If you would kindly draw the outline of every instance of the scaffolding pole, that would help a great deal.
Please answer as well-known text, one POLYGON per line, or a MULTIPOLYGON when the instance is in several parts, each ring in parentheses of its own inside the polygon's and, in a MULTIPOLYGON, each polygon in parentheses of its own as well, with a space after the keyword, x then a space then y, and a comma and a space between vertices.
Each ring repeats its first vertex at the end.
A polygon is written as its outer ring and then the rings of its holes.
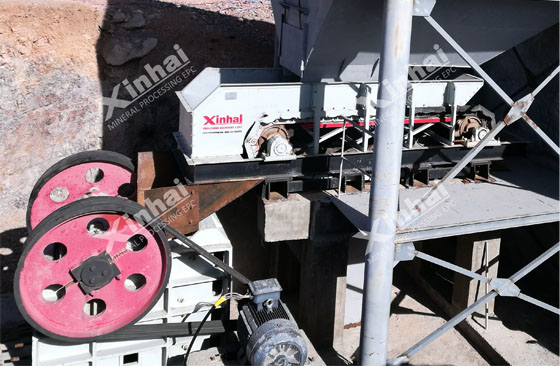
POLYGON ((380 79, 377 106, 375 146, 372 159, 372 174, 370 204, 370 235, 366 251, 361 338, 361 365, 386 365, 387 355, 387 345, 394 253, 402 145, 407 89, 407 82, 413 9, 413 0, 384 0, 383 33, 384 40, 380 57, 380 79))

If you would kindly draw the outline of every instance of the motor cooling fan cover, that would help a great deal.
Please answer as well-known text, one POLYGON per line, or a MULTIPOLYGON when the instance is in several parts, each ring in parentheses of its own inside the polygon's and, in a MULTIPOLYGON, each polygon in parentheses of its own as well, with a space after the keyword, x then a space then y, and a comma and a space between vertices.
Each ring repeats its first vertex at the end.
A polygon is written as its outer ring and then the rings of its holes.
POLYGON ((277 366, 300 365, 304 365, 307 357, 306 344, 304 339, 291 321, 284 319, 276 319, 267 322, 261 326, 252 334, 247 345, 246 349, 251 365, 272 365, 277 366))
POLYGON ((240 316, 238 322, 238 336, 245 352, 247 358, 251 365, 267 365, 281 366, 296 365, 303 366, 307 358, 307 344, 289 310, 279 298, 276 302, 269 301, 269 306, 260 306, 252 300, 240 305, 240 316))

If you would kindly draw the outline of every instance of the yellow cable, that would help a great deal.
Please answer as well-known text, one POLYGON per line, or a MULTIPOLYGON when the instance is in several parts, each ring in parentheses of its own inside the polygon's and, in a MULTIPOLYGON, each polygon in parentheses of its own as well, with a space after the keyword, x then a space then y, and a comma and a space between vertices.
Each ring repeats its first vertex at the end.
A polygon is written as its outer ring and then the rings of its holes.
POLYGON ((216 302, 214 305, 214 307, 218 307, 221 304, 227 300, 228 299, 224 296, 221 296, 216 302))

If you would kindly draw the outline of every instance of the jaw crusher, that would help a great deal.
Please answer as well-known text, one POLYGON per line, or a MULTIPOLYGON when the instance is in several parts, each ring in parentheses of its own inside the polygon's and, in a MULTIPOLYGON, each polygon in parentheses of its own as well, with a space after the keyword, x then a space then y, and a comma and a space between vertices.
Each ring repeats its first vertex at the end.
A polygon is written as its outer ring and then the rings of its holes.
MULTIPOLYGON (((252 281, 184 235, 195 232, 201 220, 261 182, 266 192, 281 186, 285 194, 302 190, 339 188, 348 184, 363 189, 371 173, 371 152, 375 147, 377 97, 380 53, 381 1, 307 0, 272 0, 276 32, 276 69, 205 69, 177 94, 180 102, 179 130, 175 134, 177 148, 169 147, 180 178, 167 188, 149 189, 143 185, 155 168, 139 158, 137 168, 129 158, 109 151, 88 151, 67 157, 48 169, 33 188, 28 204, 27 225, 30 232, 15 275, 15 296, 20 312, 35 329, 49 337, 67 342, 84 342, 96 340, 135 339, 143 331, 154 337, 172 334, 193 335, 191 327, 168 324, 150 328, 134 325, 159 299, 168 282, 172 262, 170 237, 248 288, 245 294, 224 293, 214 308, 233 298, 239 300, 238 336, 250 364, 305 364, 307 347, 291 313, 280 298, 281 285, 274 279, 252 281), (182 222, 171 224, 164 220, 166 214, 149 209, 149 198, 170 199, 172 190, 191 198, 182 222)), ((466 64, 448 43, 418 18, 414 18, 407 93, 401 176, 403 184, 411 184, 422 175, 435 178, 425 171, 444 171, 465 155, 496 123, 494 114, 483 106, 470 103, 485 82, 472 74, 466 64)), ((557 23, 557 4, 546 1, 507 0, 456 2, 443 0, 415 2, 418 14, 428 9, 480 64, 557 23)), ((482 151, 476 164, 488 165, 509 153, 523 149, 519 142, 496 139, 482 151)), ((201 321, 195 334, 210 330, 201 321)), ((222 332, 229 327, 207 322, 222 332)))

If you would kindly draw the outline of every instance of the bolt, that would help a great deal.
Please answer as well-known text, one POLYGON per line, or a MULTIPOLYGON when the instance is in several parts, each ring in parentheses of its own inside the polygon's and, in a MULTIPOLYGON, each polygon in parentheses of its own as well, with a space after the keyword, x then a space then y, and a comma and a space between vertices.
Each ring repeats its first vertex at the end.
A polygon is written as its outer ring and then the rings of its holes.
POLYGON ((183 303, 184 301, 184 299, 182 298, 178 298, 177 301, 179 303, 183 303))
POLYGON ((93 265, 89 267, 89 269, 92 273, 95 269, 95 266, 93 265))
POLYGON ((103 271, 102 272, 102 276, 106 276, 108 273, 108 272, 109 271, 105 270, 103 271))

